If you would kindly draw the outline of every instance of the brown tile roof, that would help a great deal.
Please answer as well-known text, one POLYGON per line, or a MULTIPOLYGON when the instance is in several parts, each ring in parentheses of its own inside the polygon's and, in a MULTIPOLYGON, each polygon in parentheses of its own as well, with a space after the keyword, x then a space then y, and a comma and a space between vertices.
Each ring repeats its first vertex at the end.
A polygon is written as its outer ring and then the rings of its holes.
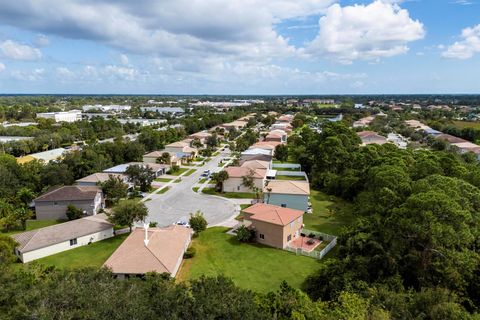
POLYGON ((185 247, 190 241, 191 233, 191 229, 180 226, 173 225, 165 228, 148 228, 148 237, 149 241, 146 247, 144 242, 145 236, 145 229, 141 228, 136 228, 108 259, 103 266, 110 268, 114 273, 121 274, 143 274, 148 272, 167 273, 173 273, 178 262, 183 256, 185 247))
MULTIPOLYGON (((247 167, 227 167, 225 170, 231 178, 238 178, 250 175, 252 169, 251 169, 247 167)), ((253 178, 264 179, 268 171, 265 169, 253 169, 253 178)))
POLYGON ((212 136, 212 134, 207 132, 199 132, 192 134, 188 137, 193 138, 207 138, 212 136))
POLYGON ((261 221, 273 224, 284 226, 304 215, 304 211, 296 210, 268 204, 258 203, 243 210, 244 212, 252 215, 248 219, 261 221))
POLYGON ((110 173, 105 173, 101 172, 103 173, 95 173, 80 179, 76 180, 77 184, 79 182, 89 182, 96 183, 103 182, 108 180, 110 176, 117 177, 118 177, 122 179, 128 178, 126 176, 122 174, 110 173))
POLYGON ((36 202, 45 201, 61 201, 84 200, 94 200, 98 192, 102 192, 98 187, 88 186, 63 186, 47 193, 33 200, 36 202))
POLYGON ((460 143, 469 142, 466 140, 452 135, 446 134, 440 134, 435 137, 435 138, 452 144, 456 143, 460 143))
POLYGON ((276 193, 281 194, 289 194, 306 195, 310 195, 310 188, 308 182, 303 181, 283 180, 268 180, 266 185, 264 189, 264 192, 276 193))
POLYGON ((282 142, 276 141, 261 141, 263 142, 258 142, 252 145, 249 149, 258 148, 263 149, 274 150, 277 145, 282 144, 282 142))
POLYGON ((98 215, 96 216, 91 216, 34 230, 12 235, 15 241, 19 244, 17 248, 20 252, 24 253, 53 245, 67 241, 71 239, 77 238, 113 228, 113 224, 109 223, 104 215, 98 215))
POLYGON ((268 161, 254 160, 250 160, 243 162, 240 167, 244 167, 252 169, 269 169, 270 166, 268 161))

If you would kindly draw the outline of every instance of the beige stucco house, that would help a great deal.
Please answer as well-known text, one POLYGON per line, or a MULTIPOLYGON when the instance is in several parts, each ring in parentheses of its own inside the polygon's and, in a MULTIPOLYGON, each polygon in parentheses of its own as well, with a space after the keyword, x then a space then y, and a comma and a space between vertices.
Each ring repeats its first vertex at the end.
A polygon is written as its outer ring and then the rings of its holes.
POLYGON ((243 177, 251 175, 253 179, 254 184, 257 189, 261 191, 264 187, 267 173, 268 169, 251 169, 247 167, 228 167, 224 170, 228 173, 229 178, 223 182, 223 192, 253 192, 253 190, 247 187, 243 183, 243 177))
POLYGON ((143 162, 146 163, 156 163, 157 159, 161 157, 164 153, 168 153, 170 158, 168 165, 172 166, 175 165, 180 166, 181 164, 181 159, 177 157, 177 154, 173 152, 170 152, 163 150, 159 151, 155 151, 148 153, 143 156, 143 162))
POLYGON ((299 237, 303 226, 303 216, 304 212, 300 210, 296 210, 262 203, 258 203, 243 210, 243 224, 249 228, 255 230, 256 241, 259 243, 281 249, 285 248, 289 242, 299 237))
POLYGON ((103 265, 109 269, 120 278, 127 276, 132 276, 141 275, 149 272, 168 273, 173 277, 175 277, 180 267, 185 252, 189 245, 191 240, 192 230, 183 226, 173 225, 165 228, 136 228, 108 259, 103 265))
POLYGON ((106 216, 102 215, 87 217, 58 224, 17 234, 12 236, 18 245, 15 249, 15 253, 22 262, 25 263, 61 252, 72 249, 109 238, 114 236, 113 225, 106 220, 106 216))
POLYGON ((83 211, 85 215, 96 215, 104 206, 104 200, 102 192, 100 188, 91 186, 63 186, 34 199, 35 209, 37 220, 58 219, 67 219, 66 213, 68 205, 73 205, 77 208, 83 211))

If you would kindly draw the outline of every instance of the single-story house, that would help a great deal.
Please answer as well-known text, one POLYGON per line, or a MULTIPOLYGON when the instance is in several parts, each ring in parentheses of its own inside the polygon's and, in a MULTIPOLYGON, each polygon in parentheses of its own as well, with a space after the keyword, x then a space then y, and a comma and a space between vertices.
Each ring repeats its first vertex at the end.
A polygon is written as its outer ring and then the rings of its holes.
POLYGON ((256 188, 262 191, 265 184, 267 169, 252 169, 245 167, 228 167, 224 169, 228 174, 229 178, 223 182, 223 192, 252 192, 253 190, 243 185, 243 177, 247 176, 252 175, 253 181, 256 188))
POLYGON ((464 143, 469 142, 466 140, 452 135, 446 134, 440 134, 435 137, 438 141, 439 140, 452 144, 464 143))
POLYGON ((129 166, 134 165, 149 167, 154 173, 156 178, 164 174, 169 170, 169 166, 164 164, 151 163, 139 162, 130 162, 130 163, 118 165, 107 169, 102 172, 107 173, 125 174, 129 166))
POLYGON ((271 130, 275 130, 277 129, 282 130, 288 133, 289 131, 290 133, 293 129, 293 126, 291 124, 287 123, 274 123, 270 128, 271 130))
POLYGON ((43 161, 44 163, 48 163, 52 161, 55 161, 59 159, 62 159, 64 155, 68 150, 64 148, 57 148, 50 150, 46 151, 32 154, 17 158, 17 162, 20 164, 28 163, 29 162, 35 160, 43 161))
POLYGON ((362 141, 362 146, 364 146, 370 144, 377 144, 381 145, 386 143, 388 142, 386 138, 385 137, 380 135, 375 132, 371 131, 363 131, 361 132, 357 132, 357 134, 360 138, 362 141))
POLYGON ((278 123, 291 123, 293 120, 294 119, 294 115, 284 115, 280 116, 277 120, 278 123))
POLYGON ((97 186, 101 183, 106 181, 112 176, 118 178, 120 178, 125 184, 129 185, 128 178, 127 176, 123 174, 111 173, 106 173, 102 172, 100 173, 95 173, 80 179, 76 180, 76 184, 79 186, 89 186, 93 187, 97 186))
POLYGON ((87 215, 95 215, 105 206, 103 194, 100 188, 89 186, 64 186, 46 193, 35 199, 34 198, 35 209, 37 220, 58 219, 67 219, 66 213, 68 205, 72 205, 81 210, 87 215))
POLYGON ((310 191, 309 183, 305 181, 283 180, 268 180, 264 188, 264 203, 275 205, 288 208, 300 210, 305 212, 308 208, 308 206, 310 191))
POLYGON ((231 129, 240 130, 247 126, 247 121, 236 120, 236 121, 231 122, 220 125, 220 127, 222 127, 229 131, 231 129))
POLYGON ((369 126, 371 122, 375 119, 375 116, 367 116, 369 117, 365 117, 353 122, 353 123, 352 127, 354 128, 365 127, 369 126))
POLYGON ((282 142, 274 141, 260 141, 262 142, 257 142, 250 147, 249 149, 260 149, 271 150, 273 155, 275 150, 275 149, 278 145, 283 144, 282 142))
POLYGON ((195 148, 190 146, 191 139, 190 141, 183 140, 166 145, 164 150, 168 152, 172 152, 177 154, 181 153, 182 154, 189 154, 191 158, 195 158, 198 154, 198 149, 195 148))
POLYGON ((247 161, 259 160, 260 161, 266 161, 270 163, 272 162, 273 157, 272 155, 258 154, 242 154, 240 158, 240 165, 247 161))
POLYGON ((258 148, 250 148, 252 149, 248 149, 242 152, 241 155, 242 157, 248 155, 264 155, 273 156, 273 150, 258 148))
POLYGON ((48 256, 109 238, 114 236, 113 224, 109 223, 104 215, 91 216, 42 228, 16 234, 12 235, 13 239, 19 244, 15 249, 15 253, 23 263, 25 263, 48 256))
POLYGON ((255 230, 256 238, 256 242, 273 247, 282 249, 286 247, 289 242, 299 237, 303 226, 303 217, 304 211, 292 209, 264 203, 257 203, 243 210, 243 224, 249 228, 255 230))
POLYGON ((149 272, 168 273, 175 278, 181 264, 184 254, 190 243, 192 233, 191 229, 177 225, 173 225, 165 228, 136 228, 108 259, 103 265, 109 269, 120 278, 132 276, 142 275, 149 272))
POLYGON ((168 153, 170 157, 170 159, 168 165, 172 166, 175 165, 180 166, 181 164, 181 157, 179 158, 175 152, 170 152, 163 150, 159 151, 155 151, 148 153, 143 156, 143 162, 146 163, 156 163, 157 159, 161 157, 164 153, 168 153))
POLYGON ((206 131, 203 131, 199 132, 189 135, 188 138, 193 139, 197 139, 204 145, 205 145, 208 138, 212 136, 212 134, 206 131))
POLYGON ((267 134, 264 141, 269 142, 276 142, 285 143, 287 140, 287 133, 282 130, 273 130, 267 134))
POLYGON ((252 169, 271 169, 271 165, 272 165, 270 161, 254 160, 250 160, 248 161, 244 161, 240 166, 240 167, 244 167, 252 169))
POLYGON ((478 160, 480 160, 480 146, 470 142, 462 142, 460 143, 452 143, 451 146, 458 148, 458 152, 461 154, 463 154, 471 152, 475 154, 478 160))

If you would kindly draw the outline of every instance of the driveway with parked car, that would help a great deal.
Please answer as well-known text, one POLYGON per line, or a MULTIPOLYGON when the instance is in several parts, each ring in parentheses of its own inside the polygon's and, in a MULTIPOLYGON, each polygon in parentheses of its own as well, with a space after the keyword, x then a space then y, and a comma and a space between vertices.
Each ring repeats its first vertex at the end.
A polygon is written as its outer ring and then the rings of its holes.
POLYGON ((218 156, 214 157, 202 167, 196 167, 197 171, 189 176, 182 176, 182 183, 172 184, 170 190, 163 194, 153 194, 150 199, 144 202, 150 212, 147 221, 152 222, 157 222, 159 226, 166 226, 178 222, 187 222, 189 218, 190 213, 195 213, 198 209, 203 213, 207 221, 210 225, 217 224, 227 220, 235 216, 238 212, 238 205, 229 199, 197 193, 191 189, 202 178, 208 178, 213 173, 222 170, 218 166, 219 161, 229 155, 229 151, 222 151, 218 156))

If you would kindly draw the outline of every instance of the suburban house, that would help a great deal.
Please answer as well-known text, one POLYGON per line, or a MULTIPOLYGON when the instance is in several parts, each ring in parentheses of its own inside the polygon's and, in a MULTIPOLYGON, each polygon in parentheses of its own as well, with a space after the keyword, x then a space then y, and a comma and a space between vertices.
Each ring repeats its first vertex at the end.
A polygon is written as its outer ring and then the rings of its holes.
POLYGON ((458 148, 458 153, 462 154, 471 152, 475 154, 477 158, 477 160, 480 160, 480 146, 473 143, 467 141, 467 142, 456 143, 452 143, 451 146, 458 148))
POLYGON ((241 154, 242 158, 243 156, 254 155, 262 155, 273 156, 273 150, 269 149, 257 148, 251 148, 242 152, 241 154))
POLYGON ((305 181, 285 180, 268 180, 264 188, 264 203, 303 211, 303 212, 307 211, 308 207, 310 191, 309 183, 305 181))
POLYGON ((222 127, 229 131, 231 129, 240 130, 247 126, 247 121, 236 120, 236 121, 231 122, 220 125, 220 127, 222 127))
POLYGON ((440 140, 446 142, 450 144, 455 144, 468 142, 467 140, 451 135, 442 133, 442 134, 437 135, 435 138, 438 140, 440 140))
POLYGON ((357 132, 357 134, 360 138, 362 141, 362 146, 364 146, 370 144, 377 144, 381 145, 387 143, 387 138, 384 137, 372 131, 364 131, 360 132, 357 132))
POLYGON ((205 145, 208 138, 212 136, 212 134, 206 131, 202 131, 190 135, 188 138, 193 139, 197 139, 204 145, 205 145))
POLYGON ((283 115, 279 117, 276 122, 279 123, 291 123, 293 121, 294 117, 294 115, 283 115))
POLYGON ((285 143, 287 140, 287 134, 285 131, 281 130, 271 130, 266 136, 264 140, 264 141, 269 142, 276 142, 285 143))
POLYGON ((287 208, 269 204, 257 203, 243 210, 243 224, 250 229, 255 230, 256 241, 262 244, 281 249, 285 248, 289 242, 299 237, 303 226, 303 217, 304 211, 287 208))
POLYGON ((22 164, 35 160, 43 161, 44 163, 48 163, 63 158, 64 154, 69 151, 68 150, 64 148, 58 148, 46 151, 32 154, 17 158, 17 163, 22 164))
POLYGON ((365 127, 369 126, 370 124, 375 118, 374 116, 369 116, 360 119, 354 122, 353 123, 352 127, 354 128, 365 127))
POLYGON ((151 163, 137 162, 130 162, 130 163, 118 165, 103 171, 104 173, 125 174, 129 166, 134 165, 136 165, 150 168, 154 173, 156 178, 157 177, 158 177, 166 173, 166 172, 169 168, 169 166, 164 164, 151 163))
POLYGON ((275 130, 277 129, 282 130, 288 133, 289 131, 290 133, 293 129, 293 126, 291 124, 287 123, 274 123, 270 128, 271 130, 275 130))
POLYGON ((108 259, 103 265, 109 269, 120 278, 132 276, 142 275, 149 272, 168 273, 175 278, 181 264, 184 254, 190 243, 192 231, 188 228, 176 225, 173 225, 165 228, 136 228, 108 259))
POLYGON ((19 244, 15 249, 15 253, 23 263, 25 263, 48 256, 109 238, 114 236, 113 224, 109 223, 104 215, 91 216, 38 229, 12 235, 13 239, 19 244))
POLYGON ((252 192, 253 190, 243 185, 243 177, 252 176, 254 184, 254 186, 260 190, 263 190, 265 183, 267 173, 268 169, 251 169, 247 167, 228 167, 224 169, 228 174, 229 178, 223 182, 223 192, 252 192))
POLYGON ((143 162, 146 163, 157 163, 157 159, 161 157, 164 153, 168 153, 170 158, 168 165, 172 166, 177 165, 175 166, 180 166, 182 161, 181 162, 182 158, 177 157, 177 153, 173 152, 169 152, 162 150, 164 151, 155 151, 148 153, 143 156, 143 162))
POLYGON ((58 219, 67 219, 66 213, 68 205, 73 205, 87 215, 96 215, 104 206, 104 198, 101 189, 97 187, 87 186, 63 186, 47 193, 35 199, 34 200, 36 216, 37 220, 58 219))
POLYGON ((250 147, 252 149, 260 149, 271 150, 272 154, 274 154, 275 148, 279 145, 283 143, 281 142, 275 141, 260 141, 262 142, 257 142, 250 147))
POLYGON ((106 173, 102 172, 100 173, 95 173, 80 179, 76 180, 76 184, 79 186, 86 187, 90 186, 93 187, 97 186, 101 183, 107 181, 111 176, 113 177, 120 178, 125 184, 130 185, 128 181, 128 177, 127 176, 123 174, 111 173, 106 173))
POLYGON ((262 161, 266 161, 270 163, 271 163, 273 158, 271 155, 255 154, 242 154, 240 158, 240 164, 241 166, 244 162, 256 160, 262 161))
POLYGON ((271 165, 272 165, 270 161, 254 160, 250 160, 248 161, 244 161, 240 166, 240 167, 244 167, 252 169, 267 169, 267 170, 271 169, 271 165))
POLYGON ((181 159, 185 157, 193 159, 194 158, 198 155, 198 150, 195 148, 190 146, 190 141, 188 141, 182 140, 184 141, 180 141, 169 144, 165 146, 164 151, 176 153, 178 158, 179 154, 181 159))

